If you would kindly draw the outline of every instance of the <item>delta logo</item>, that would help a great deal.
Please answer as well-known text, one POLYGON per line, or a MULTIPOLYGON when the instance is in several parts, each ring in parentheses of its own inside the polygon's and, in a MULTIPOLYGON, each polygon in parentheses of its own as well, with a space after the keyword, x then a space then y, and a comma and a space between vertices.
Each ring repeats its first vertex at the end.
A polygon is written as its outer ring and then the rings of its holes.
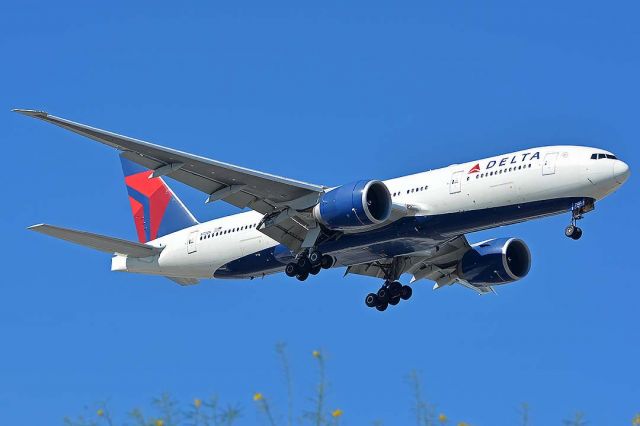
MULTIPOLYGON (((540 160, 540 152, 536 152, 532 154, 530 151, 525 153, 519 154, 509 157, 504 157, 497 160, 490 160, 486 167, 487 170, 491 169, 496 166, 501 167, 529 161, 529 162, 536 159, 540 160)), ((476 173, 480 172, 481 168, 479 163, 477 163, 469 170, 468 174, 476 173)))

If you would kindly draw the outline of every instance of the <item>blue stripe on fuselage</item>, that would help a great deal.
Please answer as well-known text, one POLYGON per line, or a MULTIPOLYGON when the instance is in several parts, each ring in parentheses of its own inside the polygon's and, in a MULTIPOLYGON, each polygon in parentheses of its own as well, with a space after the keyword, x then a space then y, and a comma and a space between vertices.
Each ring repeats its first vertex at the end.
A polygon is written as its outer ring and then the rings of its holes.
MULTIPOLYGON (((562 213, 571 209, 573 204, 583 200, 583 198, 571 197, 518 204, 485 209, 429 216, 420 216, 403 218, 385 227, 357 234, 346 234, 337 240, 326 241, 317 248, 322 252, 334 256, 337 261, 336 266, 342 266, 368 262, 385 257, 392 257, 429 249, 456 236, 471 232, 515 223, 544 216, 562 213)), ((249 278, 282 271, 285 264, 279 261, 282 257, 278 254, 287 250, 284 246, 278 245, 238 259, 228 263, 215 272, 214 278, 249 278)))

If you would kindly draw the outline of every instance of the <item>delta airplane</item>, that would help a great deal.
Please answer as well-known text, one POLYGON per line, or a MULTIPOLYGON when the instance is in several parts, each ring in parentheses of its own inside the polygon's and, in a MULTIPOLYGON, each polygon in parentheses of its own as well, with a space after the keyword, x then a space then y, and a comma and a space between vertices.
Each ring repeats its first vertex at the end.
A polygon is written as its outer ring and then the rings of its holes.
POLYGON ((534 148, 383 181, 364 179, 336 187, 311 184, 244 168, 123 136, 57 117, 41 111, 16 109, 19 113, 51 123, 119 150, 138 241, 134 242, 45 224, 34 225, 28 229, 113 254, 111 270, 164 276, 181 285, 197 284, 200 279, 220 278, 251 279, 281 272, 302 281, 324 269, 346 267, 346 274, 358 274, 384 279, 382 288, 365 296, 366 305, 381 311, 411 297, 413 288, 398 281, 403 274, 411 275, 411 283, 423 279, 435 281, 434 290, 457 283, 482 294, 494 291, 494 286, 518 281, 528 274, 531 264, 531 254, 525 242, 517 238, 501 238, 470 244, 464 234, 563 213, 570 213, 570 222, 564 231, 567 237, 577 240, 583 235, 576 222, 595 208, 595 203, 618 189, 630 176, 629 166, 606 150, 579 146, 551 146, 534 148), (206 203, 223 201, 248 211, 205 222, 198 222, 167 184, 164 177, 169 177, 206 193, 206 203))

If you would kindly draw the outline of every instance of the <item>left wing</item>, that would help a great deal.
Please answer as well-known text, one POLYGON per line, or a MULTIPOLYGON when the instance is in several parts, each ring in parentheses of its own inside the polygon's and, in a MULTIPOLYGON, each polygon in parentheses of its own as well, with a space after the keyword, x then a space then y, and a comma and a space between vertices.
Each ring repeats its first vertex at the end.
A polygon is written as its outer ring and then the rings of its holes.
POLYGON ((455 273, 458 262, 470 246, 465 236, 462 235, 439 245, 430 250, 376 261, 364 264, 353 265, 348 267, 345 275, 350 273, 386 279, 398 279, 402 274, 407 273, 412 275, 411 283, 424 278, 435 281, 434 290, 457 283, 483 294, 493 291, 490 286, 476 286, 459 279, 455 273))
POLYGON ((85 125, 54 116, 42 111, 14 109, 16 112, 48 122, 122 151, 124 157, 152 170, 151 176, 156 177, 167 175, 208 195, 207 202, 222 200, 240 208, 249 208, 266 215, 261 231, 276 240, 294 249, 299 248, 307 237, 309 239, 317 233, 315 222, 299 215, 298 211, 306 209, 316 204, 320 195, 324 191, 324 187, 237 166, 176 150, 85 125), (313 235, 308 236, 310 229, 313 235))

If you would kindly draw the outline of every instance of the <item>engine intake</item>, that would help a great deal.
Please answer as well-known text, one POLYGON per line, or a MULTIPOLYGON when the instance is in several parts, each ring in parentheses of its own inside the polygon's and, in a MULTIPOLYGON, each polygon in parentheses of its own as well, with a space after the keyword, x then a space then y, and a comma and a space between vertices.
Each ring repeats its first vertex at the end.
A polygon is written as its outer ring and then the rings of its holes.
POLYGON ((362 180, 335 188, 323 194, 318 204, 314 207, 313 212, 315 218, 330 229, 336 230, 345 229, 352 229, 381 223, 387 220, 391 214, 392 202, 390 192, 383 182, 375 180, 362 180))
POLYGON ((531 255, 528 247, 522 240, 514 238, 503 238, 490 240, 474 245, 464 254, 457 267, 457 275, 471 284, 503 284, 513 282, 523 278, 528 274, 531 266, 531 255))

